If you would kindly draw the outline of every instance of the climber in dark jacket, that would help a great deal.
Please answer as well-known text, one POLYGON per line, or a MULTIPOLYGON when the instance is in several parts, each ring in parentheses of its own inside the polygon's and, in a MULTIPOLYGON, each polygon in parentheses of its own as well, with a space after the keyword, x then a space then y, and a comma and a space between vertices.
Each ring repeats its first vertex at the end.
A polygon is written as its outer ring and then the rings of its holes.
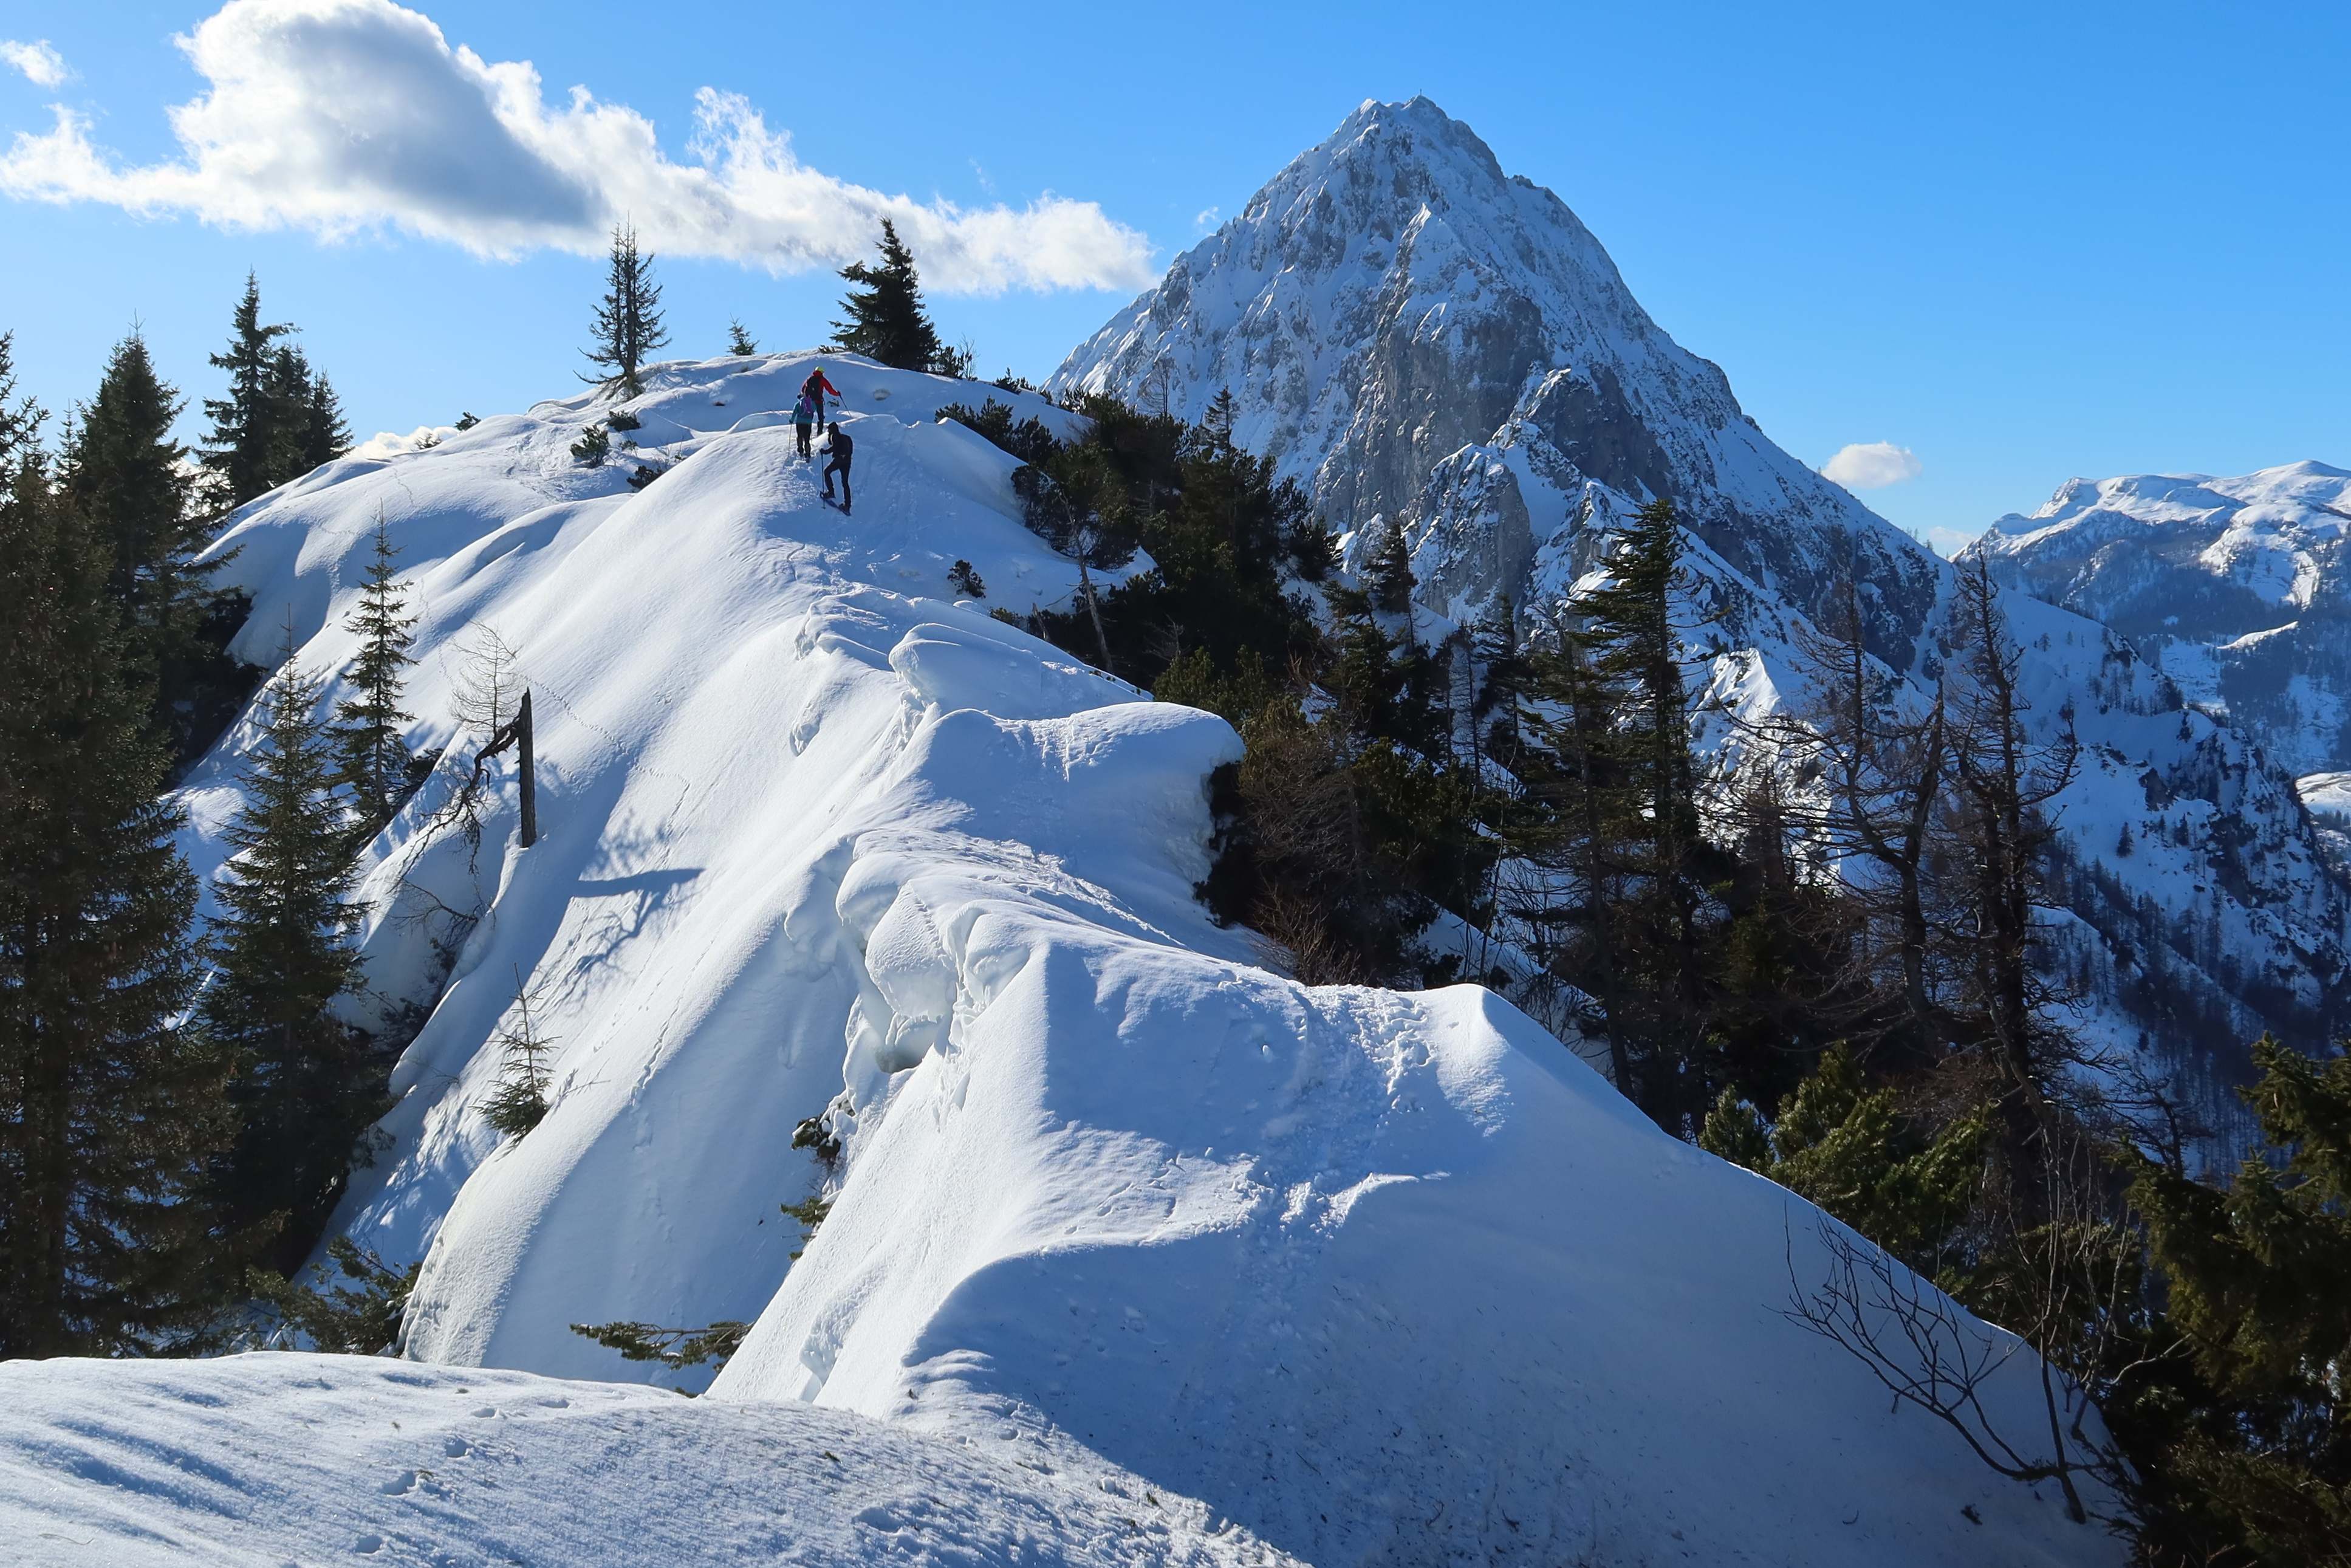
POLYGON ((828 453, 828 462, 822 471, 824 498, 832 499, 832 475, 839 473, 841 483, 841 509, 847 515, 852 507, 850 473, 853 453, 853 441, 841 429, 838 422, 827 425, 828 438, 824 450, 828 453))

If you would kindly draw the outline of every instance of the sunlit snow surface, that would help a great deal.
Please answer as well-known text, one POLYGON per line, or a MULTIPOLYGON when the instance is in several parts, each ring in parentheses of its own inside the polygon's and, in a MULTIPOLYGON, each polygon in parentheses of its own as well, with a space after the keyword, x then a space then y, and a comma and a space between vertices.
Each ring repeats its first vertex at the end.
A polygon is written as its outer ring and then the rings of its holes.
POLYGON ((1273 1568, 1289 1560, 1192 1502, 1102 1466, 1045 1471, 963 1443, 839 1412, 788 1404, 716 1406, 648 1388, 362 1358, 277 1354, 203 1363, 0 1364, 0 1560, 14 1565, 100 1563, 107 1568, 277 1568, 335 1563, 604 1568, 612 1564, 799 1564, 825 1568, 886 1563, 1090 1568, 1099 1565, 1273 1568))
MULTIPOLYGON (((115 1564, 162 1540, 235 1541, 257 1561, 326 1560, 339 1536, 424 1542, 388 1560, 491 1561, 538 1519, 581 1546, 515 1552, 526 1562, 732 1561, 649 1500, 606 1497, 633 1454, 724 1524, 821 1563, 872 1504, 901 1522, 869 1555, 942 1562, 1152 1561, 1078 1515, 1031 1550, 956 1544, 1017 1516, 1006 1475, 1105 1477, 1123 1518, 1137 1483, 1205 1522, 1165 1548, 1191 1550, 1219 1518, 1312 1563, 2047 1563, 2116 1561, 2109 1540, 1982 1468, 1946 1427, 1889 1404, 1866 1371, 1782 1317, 1792 1285, 1820 1278, 1816 1215, 1780 1189, 1657 1132, 1559 1041, 1489 992, 1306 989, 1270 970, 1253 937, 1212 925, 1192 893, 1208 865, 1207 775, 1239 749, 1222 720, 1142 697, 946 594, 960 559, 1012 610, 1067 600, 1074 572, 1019 526, 1005 456, 930 413, 987 391, 826 358, 856 417, 857 515, 824 507, 779 422, 810 360, 781 356, 664 367, 639 407, 643 449, 678 465, 642 492, 570 461, 586 399, 489 421, 424 453, 338 465, 250 508, 228 539, 256 608, 243 649, 262 658, 289 620, 306 664, 340 668, 346 616, 380 516, 417 591, 416 744, 450 740, 452 694, 487 627, 517 652, 538 715, 540 842, 517 849, 511 758, 499 760, 478 850, 426 822, 472 764, 468 738, 370 853, 370 976, 385 998, 436 1004, 397 1071, 386 1147, 338 1219, 393 1263, 424 1260, 404 1348, 423 1362, 631 1381, 647 1372, 569 1331, 577 1321, 757 1322, 745 1348, 702 1400, 379 1363, 256 1359, 185 1367, 9 1367, 0 1398, 0 1497, 58 1562, 115 1564), (503 1145, 477 1112, 518 988, 555 1048, 554 1108, 528 1137, 503 1145), (848 1433, 881 1477, 819 1504, 794 1492, 825 1432, 848 1433), (511 1470, 432 1450, 477 1420, 511 1445, 511 1470), (797 1125, 824 1114, 844 1146, 836 1176, 791 1143, 797 1125), (824 1190, 837 1202, 810 1247, 778 1207, 824 1190), (457 1501, 427 1490, 369 1491, 420 1466, 457 1501), (925 1469, 924 1442, 969 1457, 925 1469), (434 939, 455 949, 444 992, 434 939)), ((248 725, 192 781, 191 858, 214 866, 248 725)), ((2042 1421, 2023 1356, 1986 1394, 2019 1435, 2042 1421)))

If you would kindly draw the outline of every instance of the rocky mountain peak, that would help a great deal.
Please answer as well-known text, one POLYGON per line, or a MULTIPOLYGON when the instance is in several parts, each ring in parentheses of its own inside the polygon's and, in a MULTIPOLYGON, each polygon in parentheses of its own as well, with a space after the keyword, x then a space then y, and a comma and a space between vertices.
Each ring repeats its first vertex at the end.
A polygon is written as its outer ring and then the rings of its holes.
MULTIPOLYGON (((1802 630, 1850 577, 1859 585, 1865 643, 1912 701, 1930 703, 1948 653, 1938 642, 1951 568, 1771 442, 1740 408, 1720 370, 1680 347, 1644 312, 1599 242, 1557 195, 1504 172, 1483 141, 1426 99, 1361 106, 1070 356, 1051 382, 1055 392, 1100 391, 1196 420, 1221 389, 1235 394, 1235 435, 1304 485, 1353 551, 1401 528, 1426 607, 1462 624, 1507 598, 1539 612, 1604 567, 1616 526, 1650 498, 1673 500, 1687 529, 1694 608, 1708 618, 1715 687, 1754 715, 1812 702, 1802 630)), ((2308 1041, 2329 1030, 2351 990, 2351 908, 2287 779, 2231 725, 2183 710, 2181 688, 2095 621, 2017 595, 2009 619, 2024 653, 2037 724, 2082 741, 2083 769, 2062 806, 2068 966, 2110 978, 2095 1028, 2109 1040, 2140 1040, 2210 1091, 2207 1113, 2225 1123, 2242 1040, 2266 1028, 2308 1041), (2177 1038, 2181 1017, 2204 1019, 2192 1044, 2177 1038)), ((2078 514, 2147 535, 2132 513, 2154 494, 2082 482, 2052 500, 2048 524, 2078 514)), ((2246 527, 2326 479, 2271 473, 2229 515, 2246 527)), ((2170 480, 2168 507, 2213 509, 2186 491, 2208 482, 2170 480)))
POLYGON ((1611 522, 1652 497, 1675 498, 1699 539, 1749 575, 1811 602, 1857 549, 1867 559, 1884 623, 1873 637, 1889 652, 1917 637, 1935 598, 1933 561, 1846 494, 1771 444, 1742 413, 1719 369, 1677 346, 1639 305, 1601 244, 1555 193, 1504 171, 1482 139, 1426 99, 1364 105, 1268 182, 1229 224, 1173 263, 1166 277, 1071 355, 1052 382, 1058 391, 1102 390, 1196 419, 1224 388, 1238 400, 1238 435, 1311 488, 1334 532, 1405 527, 1436 606, 1465 617, 1501 593, 1523 602, 1562 592, 1591 561, 1611 522))

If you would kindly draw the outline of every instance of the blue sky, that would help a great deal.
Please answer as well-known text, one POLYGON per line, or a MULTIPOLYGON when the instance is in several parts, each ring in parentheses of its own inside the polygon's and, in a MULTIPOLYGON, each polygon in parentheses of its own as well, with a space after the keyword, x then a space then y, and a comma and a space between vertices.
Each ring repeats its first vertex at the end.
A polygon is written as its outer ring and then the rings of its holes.
POLYGON ((363 434, 521 405, 569 385, 599 267, 562 246, 593 228, 579 191, 596 186, 671 237, 663 264, 675 351, 718 351, 730 314, 772 348, 815 342, 831 318, 837 258, 891 209, 916 229, 944 331, 976 342, 983 368, 1041 375, 1168 260, 1363 99, 1425 93, 1480 131, 1507 168, 1554 188, 1607 245, 1638 298, 1683 344, 1723 365, 1747 409, 1781 444, 1816 465, 1849 444, 1886 442, 1916 455, 1917 477, 1862 494, 1886 517, 1948 544, 2077 476, 2163 469, 2234 473, 2311 456, 2351 466, 2351 205, 2342 199, 2351 158, 2351 6, 2171 5, 1338 6, 843 5, 424 4, 444 43, 382 0, 9 1, 0 11, 0 329, 13 329, 25 384, 55 410, 88 395, 105 350, 136 319, 182 389, 199 397, 245 270, 258 269, 271 317, 298 322, 363 434), (686 174, 699 131, 742 164, 716 212, 686 174), (517 101, 529 169, 481 107, 485 83, 517 101), (193 167, 170 112, 212 94, 187 131, 214 150, 193 167), (807 269, 775 277, 743 254, 792 256, 807 269))

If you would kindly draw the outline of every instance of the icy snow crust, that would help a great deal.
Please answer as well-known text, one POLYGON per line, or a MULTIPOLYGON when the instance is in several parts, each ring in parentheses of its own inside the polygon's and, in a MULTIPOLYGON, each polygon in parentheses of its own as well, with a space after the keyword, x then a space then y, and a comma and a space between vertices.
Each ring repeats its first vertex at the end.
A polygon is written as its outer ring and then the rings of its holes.
MULTIPOLYGON (((338 465, 249 507, 224 545, 256 604, 244 651, 264 657, 290 617, 306 664, 339 669, 352 650, 341 629, 381 516, 418 593, 417 744, 449 741, 453 688, 488 627, 518 653, 538 715, 540 843, 517 849, 511 758, 497 761, 479 847, 426 824, 472 764, 467 738, 371 852, 369 967, 379 991, 433 1009, 398 1069, 385 1149, 338 1219, 394 1264, 423 1260, 405 1354, 479 1372, 262 1357, 200 1366, 9 1368, 0 1498, 67 1562, 136 1561, 192 1539, 284 1556, 368 1533, 486 1559, 526 1529, 651 1560, 726 1561, 660 1494, 674 1486, 745 1539, 957 1562, 1158 1561, 1094 1528, 1148 1485, 1180 1521, 1224 1519, 1310 1563, 2053 1563, 2116 1561, 2107 1538, 1981 1468, 1945 1427, 1889 1403, 1865 1369, 1782 1318, 1792 1282, 1821 1277, 1817 1214, 1777 1187, 1661 1134, 1541 1028, 1489 992, 1307 989, 1262 967, 1252 937, 1212 926, 1190 892, 1207 866, 1206 777, 1238 747, 1223 721, 1134 694, 942 593, 956 558, 1014 608, 1067 594, 1072 571, 1019 527, 1004 457, 930 411, 986 391, 827 358, 856 418, 858 515, 823 507, 778 422, 810 360, 786 356, 662 367, 635 437, 676 467, 639 494, 569 459, 590 401, 552 402, 403 456, 338 465), (568 1323, 757 1320, 746 1346, 701 1400, 545 1380, 647 1377, 568 1323), (555 1048, 555 1103, 537 1131, 503 1146, 477 1111, 518 986, 555 1048), (813 1501, 810 1448, 882 1471, 813 1501), (808 1251, 778 1205, 822 1191, 836 1204, 808 1251), (841 1141, 834 1171, 791 1142, 811 1116, 841 1141), (1125 1490, 1074 1512, 1050 1476, 1125 1490), (368 1491, 414 1469, 421 1479, 396 1506, 368 1491), (1033 1500, 1004 1495, 1008 1464, 1040 1477, 1033 1500), (431 1457, 445 1431, 488 1458, 431 1457)), ((213 867, 249 724, 192 781, 191 856, 213 867)), ((2039 1427, 2023 1354, 1987 1391, 2009 1430, 2039 1427)), ((1186 1524, 1163 1549, 1169 1561, 1240 1560, 1186 1524)))

